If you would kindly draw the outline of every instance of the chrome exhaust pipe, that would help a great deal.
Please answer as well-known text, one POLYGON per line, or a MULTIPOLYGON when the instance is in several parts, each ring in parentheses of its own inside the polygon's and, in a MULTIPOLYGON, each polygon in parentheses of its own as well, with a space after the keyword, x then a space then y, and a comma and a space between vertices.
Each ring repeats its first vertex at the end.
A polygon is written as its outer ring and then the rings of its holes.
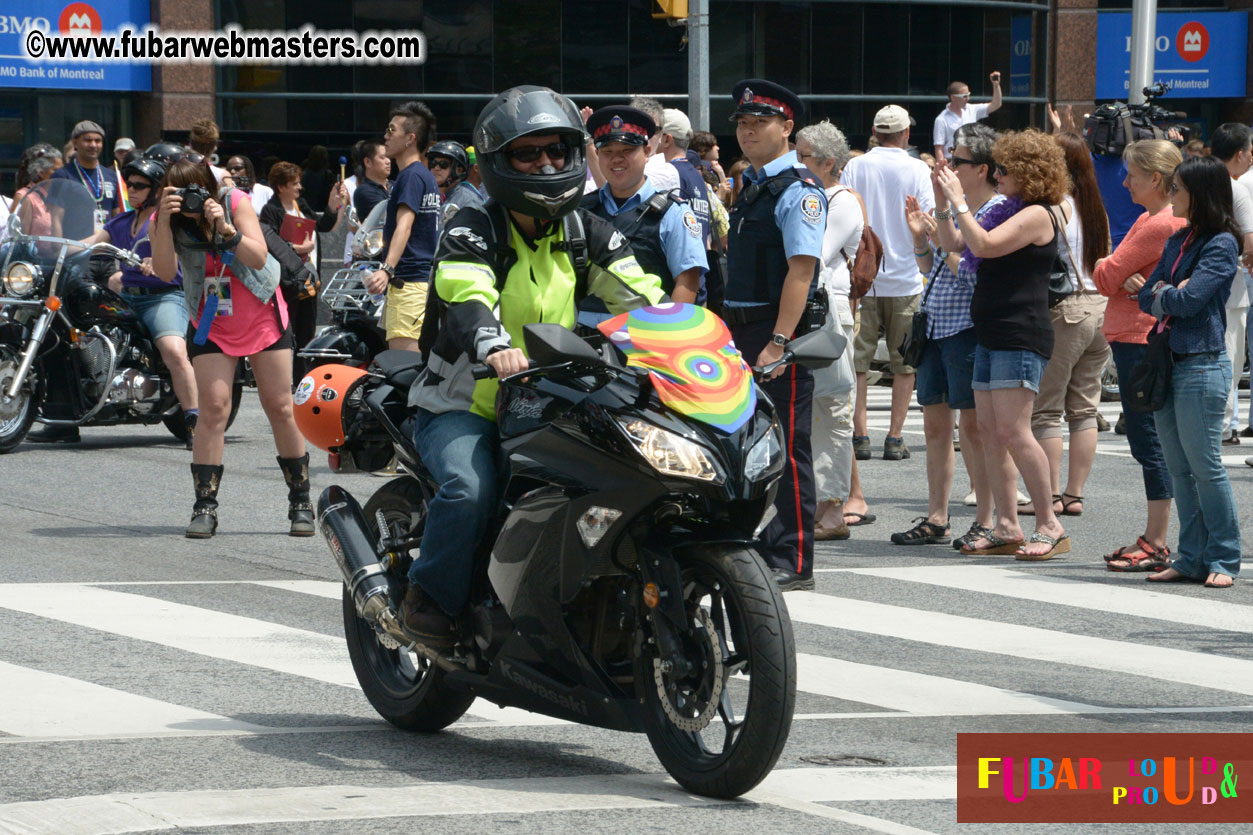
POLYGON ((332 485, 324 490, 319 497, 317 507, 319 527, 339 567, 358 614, 372 625, 379 624, 382 614, 390 611, 394 620, 390 597, 390 580, 384 567, 380 564, 374 541, 360 505, 350 493, 337 485, 332 485))

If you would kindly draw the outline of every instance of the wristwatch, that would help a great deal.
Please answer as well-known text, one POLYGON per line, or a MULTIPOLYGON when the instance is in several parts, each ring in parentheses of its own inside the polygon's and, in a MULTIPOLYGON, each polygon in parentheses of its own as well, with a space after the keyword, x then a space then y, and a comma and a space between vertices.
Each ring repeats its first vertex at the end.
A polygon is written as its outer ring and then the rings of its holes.
POLYGON ((771 338, 772 343, 781 347, 785 346, 788 340, 786 336, 780 333, 774 333, 771 338))
POLYGON ((395 278, 395 268, 386 262, 382 262, 382 263, 379 269, 387 274, 391 278, 395 278))
POLYGON ((959 204, 953 207, 953 217, 969 212, 969 206, 963 203, 964 204, 959 204))

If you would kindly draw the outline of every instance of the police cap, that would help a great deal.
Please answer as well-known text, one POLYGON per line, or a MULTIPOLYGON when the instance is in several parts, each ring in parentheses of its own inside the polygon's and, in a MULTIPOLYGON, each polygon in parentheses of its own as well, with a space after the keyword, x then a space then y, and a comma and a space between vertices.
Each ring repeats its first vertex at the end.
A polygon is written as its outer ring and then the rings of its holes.
POLYGON ((588 118, 586 126, 597 148, 611 142, 620 142, 632 145, 644 145, 656 133, 657 125, 649 115, 638 109, 627 106, 614 105, 601 108, 596 111, 588 118))
POLYGON ((804 113, 804 107, 800 98, 794 93, 781 85, 762 79, 745 79, 734 86, 732 96, 736 108, 730 121, 741 115, 780 116, 786 120, 799 121, 804 113))

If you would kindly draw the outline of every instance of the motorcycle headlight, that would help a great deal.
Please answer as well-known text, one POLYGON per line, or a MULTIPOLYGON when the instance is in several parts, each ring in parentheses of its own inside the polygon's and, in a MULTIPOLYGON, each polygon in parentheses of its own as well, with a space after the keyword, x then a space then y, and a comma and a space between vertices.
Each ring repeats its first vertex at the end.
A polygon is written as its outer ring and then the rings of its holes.
POLYGON ((24 298, 34 293, 35 284, 39 276, 38 268, 26 262, 16 261, 9 265, 3 277, 3 288, 6 294, 18 298, 24 298))
POLYGON ((358 260, 374 260, 383 254, 384 241, 382 228, 376 228, 365 234, 358 233, 354 240, 353 257, 358 260))
POLYGON ((783 458, 781 448, 781 429, 776 419, 769 429, 753 446, 746 457, 744 470, 746 478, 750 481, 757 481, 776 475, 781 471, 783 464, 783 458))
POLYGON ((635 447, 658 473, 720 484, 725 481, 725 477, 713 459, 698 445, 682 437, 641 420, 632 418, 617 419, 617 423, 635 447))

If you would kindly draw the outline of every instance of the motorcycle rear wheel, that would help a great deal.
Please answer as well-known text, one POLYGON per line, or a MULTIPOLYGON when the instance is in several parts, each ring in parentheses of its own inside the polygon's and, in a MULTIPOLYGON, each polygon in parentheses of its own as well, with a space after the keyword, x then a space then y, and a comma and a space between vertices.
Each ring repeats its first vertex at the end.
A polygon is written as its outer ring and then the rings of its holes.
MULTIPOLYGON (((174 437, 185 443, 187 439, 186 423, 181 408, 172 414, 165 415, 162 419, 163 424, 174 437)), ((226 426, 228 430, 235 420, 241 405, 242 399, 244 380, 242 373, 237 373, 232 388, 232 403, 226 426)))
MULTIPOLYGON (((20 444, 26 436, 36 416, 39 402, 39 383, 35 369, 32 369, 23 386, 13 401, 7 404, 0 401, 0 454, 8 453, 20 444)), ((19 369, 21 359, 19 353, 11 346, 3 344, 0 348, 0 399, 19 369)))
MULTIPOLYGON (((352 664, 359 683, 369 702, 384 719, 402 729, 429 732, 441 730, 459 719, 475 700, 473 695, 454 690, 446 685, 444 671, 432 665, 425 657, 401 648, 391 649, 384 645, 373 628, 358 615, 346 587, 343 596, 343 611, 345 635, 352 664)), ((411 478, 397 478, 389 482, 373 495, 363 510, 373 535, 378 536, 376 511, 382 511, 393 536, 404 534, 425 523, 426 501, 420 487, 411 478)), ((403 589, 402 578, 396 578, 393 588, 403 589)), ((397 597, 392 603, 398 607, 399 601, 397 597)))
POLYGON ((637 686, 643 688, 647 702, 646 733, 661 763, 680 785, 695 793, 716 798, 735 798, 753 788, 771 771, 787 741, 795 703, 797 667, 793 631, 781 593, 760 557, 742 546, 711 546, 683 554, 681 568, 690 631, 684 638, 688 658, 694 662, 695 673, 683 678, 660 670, 651 659, 638 665, 637 686), (716 714, 708 718, 713 709, 714 694, 718 694, 716 714), (713 680, 720 673, 721 685, 713 680))

